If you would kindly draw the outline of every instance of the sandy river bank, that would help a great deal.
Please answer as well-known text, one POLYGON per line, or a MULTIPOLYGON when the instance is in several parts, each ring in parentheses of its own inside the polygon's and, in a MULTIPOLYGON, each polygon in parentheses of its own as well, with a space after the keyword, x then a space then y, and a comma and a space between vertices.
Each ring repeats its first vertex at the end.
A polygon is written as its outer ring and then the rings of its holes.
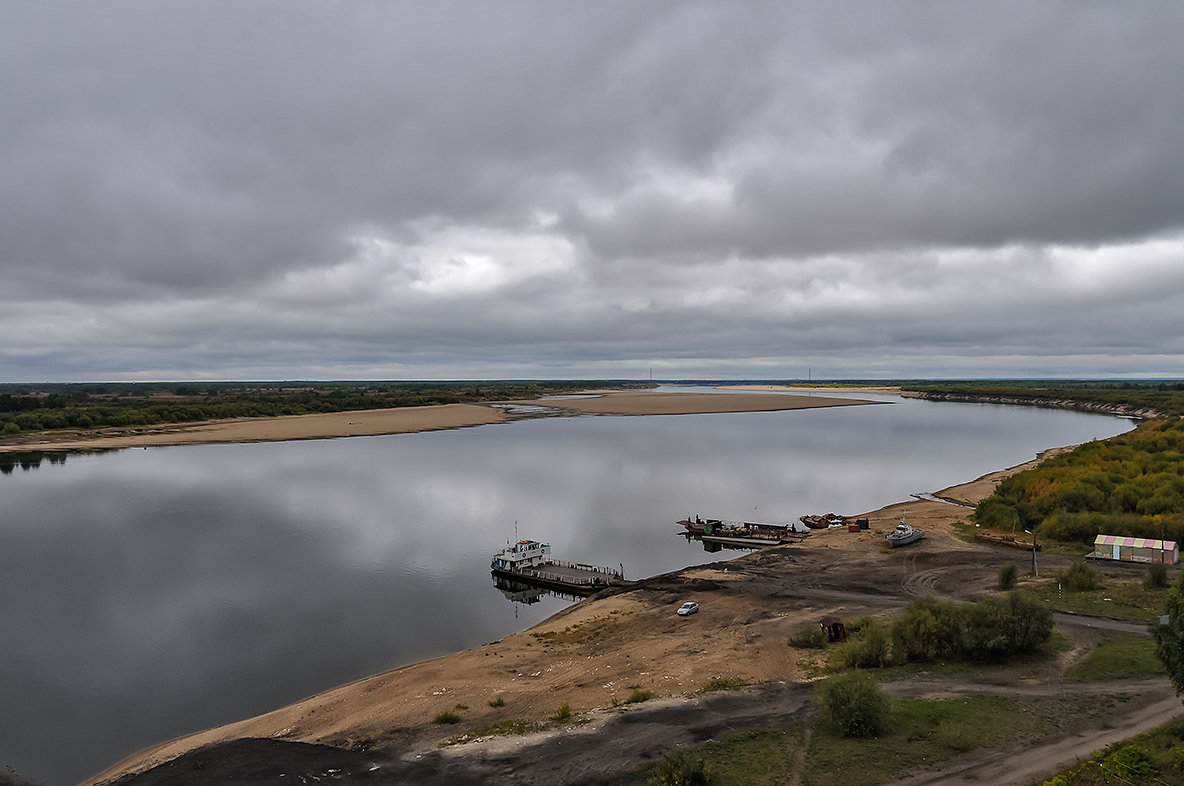
POLYGON ((772 411, 876 403, 820 396, 766 395, 755 393, 710 394, 698 393, 660 393, 625 391, 606 391, 588 397, 475 404, 454 404, 261 418, 247 418, 164 425, 58 432, 0 439, 0 452, 96 450, 216 443, 262 442, 372 436, 496 424, 519 418, 513 410, 525 406, 543 409, 530 415, 664 415, 772 411))

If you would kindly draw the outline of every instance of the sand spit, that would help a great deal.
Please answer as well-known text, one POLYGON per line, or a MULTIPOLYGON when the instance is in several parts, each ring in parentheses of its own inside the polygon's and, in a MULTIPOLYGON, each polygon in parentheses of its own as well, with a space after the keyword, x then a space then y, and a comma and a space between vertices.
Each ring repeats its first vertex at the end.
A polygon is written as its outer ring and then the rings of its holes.
POLYGON ((261 418, 244 418, 169 425, 103 429, 90 432, 53 435, 39 441, 0 443, 0 452, 31 451, 95 450, 194 444, 264 442, 366 436, 457 428, 504 422, 510 417, 498 408, 471 404, 448 404, 441 405, 261 418))
POLYGON ((899 386, 853 386, 843 387, 799 385, 751 384, 749 385, 720 385, 720 389, 756 392, 785 392, 805 394, 811 396, 825 395, 827 393, 854 393, 899 395, 903 394, 899 386))
POLYGON ((515 403, 537 405, 576 414, 641 415, 667 415, 774 411, 882 403, 878 402, 808 395, 776 395, 751 392, 723 393, 657 393, 641 391, 609 392, 589 398, 561 398, 515 403))
MULTIPOLYGON (((30 441, 10 440, 0 443, 0 452, 94 450, 218 443, 263 442, 370 436, 487 425, 522 417, 494 404, 454 404, 261 418, 247 418, 168 425, 104 429, 86 432, 66 432, 50 435, 39 435, 30 441)), ((874 403, 815 396, 762 395, 748 393, 720 394, 626 392, 599 392, 594 397, 503 402, 512 405, 541 406, 557 415, 605 414, 624 415, 659 415, 769 411, 874 403)))

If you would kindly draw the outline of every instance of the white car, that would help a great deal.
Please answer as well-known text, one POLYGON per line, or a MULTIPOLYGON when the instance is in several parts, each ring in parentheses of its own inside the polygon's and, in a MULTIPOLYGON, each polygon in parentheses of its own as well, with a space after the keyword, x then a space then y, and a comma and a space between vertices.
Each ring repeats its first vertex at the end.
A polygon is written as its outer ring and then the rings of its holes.
POLYGON ((686 616, 699 612, 699 604, 695 602, 686 602, 677 610, 677 614, 681 616, 686 616))

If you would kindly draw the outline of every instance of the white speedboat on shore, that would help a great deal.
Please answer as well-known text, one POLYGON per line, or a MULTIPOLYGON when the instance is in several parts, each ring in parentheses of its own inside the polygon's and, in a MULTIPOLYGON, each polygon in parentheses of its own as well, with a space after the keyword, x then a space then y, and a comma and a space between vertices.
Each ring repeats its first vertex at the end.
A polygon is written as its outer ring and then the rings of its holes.
POLYGON ((906 545, 917 541, 923 538, 924 534, 922 530, 913 527, 902 520, 893 531, 886 535, 886 539, 891 547, 896 547, 906 545))

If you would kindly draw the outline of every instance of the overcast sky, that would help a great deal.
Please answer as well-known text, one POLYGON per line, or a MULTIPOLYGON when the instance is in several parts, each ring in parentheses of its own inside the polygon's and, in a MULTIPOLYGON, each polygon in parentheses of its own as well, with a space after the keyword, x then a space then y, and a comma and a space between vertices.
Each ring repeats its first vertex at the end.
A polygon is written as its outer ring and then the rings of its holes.
POLYGON ((0 381, 180 379, 627 377, 784 377, 1184 376, 1184 5, 1177 2, 607 2, 434 2, 7 0, 0 16, 0 381))

